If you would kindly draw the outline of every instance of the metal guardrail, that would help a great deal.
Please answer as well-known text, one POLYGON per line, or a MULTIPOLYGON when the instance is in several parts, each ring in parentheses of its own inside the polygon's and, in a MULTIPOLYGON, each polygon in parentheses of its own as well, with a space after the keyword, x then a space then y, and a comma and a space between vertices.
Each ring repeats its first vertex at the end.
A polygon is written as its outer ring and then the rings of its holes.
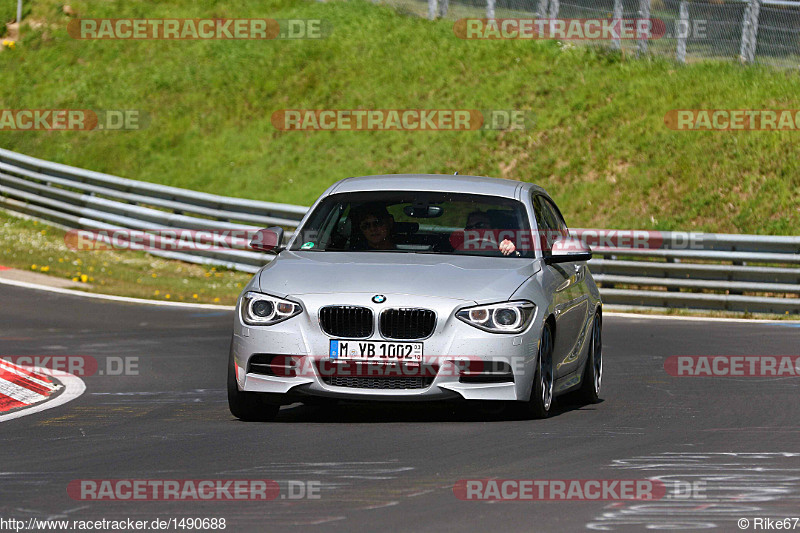
MULTIPOLYGON (((645 247, 608 245, 615 230, 574 230, 591 244, 594 237, 600 243, 589 266, 607 304, 638 307, 694 308, 738 311, 800 314, 800 236, 768 236, 666 232, 626 232, 647 236, 645 247)), ((274 224, 295 229, 307 211, 307 207, 227 197, 127 179, 55 163, 0 149, 0 207, 33 216, 70 229, 107 230, 122 229, 149 230, 170 228, 188 230, 234 230, 251 231, 274 224)), ((147 250, 154 255, 196 263, 213 264, 248 272, 255 272, 272 257, 249 250, 243 240, 236 248, 183 251, 147 250)))
MULTIPOLYGON (((253 230, 272 225, 296 227, 307 211, 306 207, 233 198, 122 178, 55 163, 0 149, 0 206, 53 222, 68 228, 96 230, 130 229, 145 230, 170 228, 196 230, 253 230)), ((154 255, 197 263, 215 264, 247 272, 256 272, 271 257, 242 248, 236 249, 195 250, 191 253, 161 250, 147 250, 154 255)))

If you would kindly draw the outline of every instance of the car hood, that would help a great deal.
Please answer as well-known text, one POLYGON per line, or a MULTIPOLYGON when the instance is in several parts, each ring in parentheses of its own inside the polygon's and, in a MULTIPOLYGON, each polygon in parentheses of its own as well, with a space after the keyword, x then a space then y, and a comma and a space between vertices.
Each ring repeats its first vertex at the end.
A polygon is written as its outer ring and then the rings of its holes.
POLYGON ((456 299, 481 303, 507 300, 523 282, 539 270, 539 261, 525 259, 382 252, 296 252, 284 251, 258 274, 259 290, 281 297, 306 294, 343 293, 405 294, 456 299))

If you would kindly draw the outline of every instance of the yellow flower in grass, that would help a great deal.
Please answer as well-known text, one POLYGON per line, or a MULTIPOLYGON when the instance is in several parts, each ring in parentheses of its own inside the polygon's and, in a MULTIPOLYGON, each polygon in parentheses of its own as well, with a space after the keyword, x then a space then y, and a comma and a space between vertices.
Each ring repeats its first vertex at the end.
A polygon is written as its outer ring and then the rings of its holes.
POLYGON ((215 297, 213 300, 213 302, 217 303, 218 301, 219 303, 220 299, 219 297, 215 297))
POLYGON ((73 277, 72 280, 73 282, 77 282, 80 280, 76 277, 73 277))
POLYGON ((170 299, 171 297, 171 295, 170 294, 166 294, 165 297, 166 299, 170 299))
POLYGON ((159 290, 155 290, 154 293, 154 295, 158 296, 160 293, 160 291, 159 290))
POLYGON ((36 270, 38 268, 36 264, 32 264, 31 267, 32 270, 36 270))
POLYGON ((197 295, 196 293, 192 295, 193 300, 194 299, 198 299, 198 293, 197 295))
POLYGON ((49 270, 49 266, 42 266, 40 269, 41 272, 48 272, 49 270))
POLYGON ((86 283, 88 280, 88 276, 85 274, 81 274, 80 276, 80 280, 82 283, 86 283))

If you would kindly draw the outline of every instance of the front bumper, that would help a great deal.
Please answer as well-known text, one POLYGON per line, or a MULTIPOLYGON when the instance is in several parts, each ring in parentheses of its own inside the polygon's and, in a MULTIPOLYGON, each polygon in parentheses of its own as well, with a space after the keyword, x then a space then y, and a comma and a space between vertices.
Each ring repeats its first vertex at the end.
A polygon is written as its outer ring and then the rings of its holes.
MULTIPOLYGON (((242 391, 268 393, 286 403, 311 396, 340 399, 406 401, 444 400, 461 398, 471 400, 528 400, 535 368, 541 322, 539 309, 527 331, 519 334, 495 334, 482 331, 454 318, 455 310, 474 303, 461 300, 394 294, 387 294, 387 304, 373 304, 370 293, 346 294, 307 294, 291 299, 303 305, 304 313, 273 326, 247 326, 243 322, 237 305, 232 346, 232 357, 239 387, 242 391), (384 307, 412 307, 432 309, 438 315, 434 333, 424 341, 423 363, 418 367, 410 366, 383 371, 375 364, 363 365, 354 374, 352 368, 344 369, 331 362, 328 355, 331 337, 324 333, 319 324, 318 309, 330 304, 357 305, 371 308, 376 316, 384 307), (425 376, 424 386, 416 382, 415 388, 369 388, 364 380, 330 380, 331 373, 338 375, 382 378, 387 374, 398 376, 425 376), (513 381, 477 382, 465 378, 464 369, 468 363, 470 370, 489 362, 506 363, 513 374, 513 381), (261 357, 272 355, 291 357, 296 371, 272 376, 252 371, 250 360, 257 355, 261 357), (346 382, 348 386, 333 384, 346 382)), ((376 328, 375 333, 367 340, 384 341, 376 328)))

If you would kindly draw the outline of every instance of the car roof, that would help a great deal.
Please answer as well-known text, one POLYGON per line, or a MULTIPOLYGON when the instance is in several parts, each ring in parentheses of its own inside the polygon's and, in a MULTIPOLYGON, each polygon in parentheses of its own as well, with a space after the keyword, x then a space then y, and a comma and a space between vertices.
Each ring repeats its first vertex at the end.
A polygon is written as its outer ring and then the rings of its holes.
POLYGON ((338 182, 330 189, 328 194, 348 193, 381 190, 451 192, 474 194, 481 194, 512 198, 518 198, 520 190, 533 190, 549 196, 542 188, 534 184, 512 180, 478 176, 455 175, 419 174, 394 174, 390 175, 378 175, 346 178, 338 182))

